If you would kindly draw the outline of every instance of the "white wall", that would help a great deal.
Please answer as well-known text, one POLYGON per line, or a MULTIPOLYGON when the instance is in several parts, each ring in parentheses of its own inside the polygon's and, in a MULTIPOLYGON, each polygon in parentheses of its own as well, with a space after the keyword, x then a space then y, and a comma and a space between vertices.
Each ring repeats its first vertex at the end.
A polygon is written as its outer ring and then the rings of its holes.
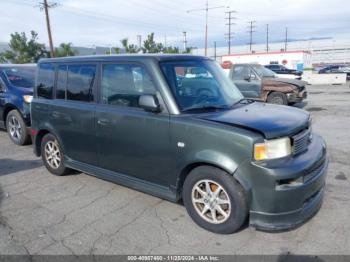
MULTIPOLYGON (((310 59, 310 64, 327 63, 350 63, 350 39, 324 39, 320 40, 297 41, 288 43, 288 51, 308 51, 312 53, 312 57, 310 59)), ((237 45, 232 47, 232 53, 235 54, 245 53, 249 53, 249 45, 237 45)), ((279 43, 271 43, 269 46, 270 51, 280 51, 284 46, 284 41, 279 43)), ((219 47, 216 52, 217 54, 217 60, 220 61, 223 55, 227 55, 228 49, 227 47, 219 47)), ((253 50, 257 52, 265 52, 266 48, 266 44, 259 44, 257 45, 253 45, 253 50)), ((196 55, 204 55, 204 49, 194 49, 192 53, 196 55)), ((214 49, 209 47, 208 52, 208 56, 214 57, 214 49)))
POLYGON ((241 63, 255 63, 265 65, 272 63, 284 64, 283 63, 284 60, 287 61, 286 67, 292 69, 297 69, 297 64, 301 63, 306 68, 311 66, 310 61, 310 54, 303 52, 280 52, 276 53, 266 53, 252 54, 232 55, 222 56, 222 62, 226 61, 230 61, 234 64, 241 63))

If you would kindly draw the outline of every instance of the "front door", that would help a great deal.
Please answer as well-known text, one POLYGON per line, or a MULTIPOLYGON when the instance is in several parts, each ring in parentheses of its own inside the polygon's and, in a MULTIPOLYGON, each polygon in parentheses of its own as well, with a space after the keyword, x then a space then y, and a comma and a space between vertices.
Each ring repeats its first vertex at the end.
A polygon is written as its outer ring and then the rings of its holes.
POLYGON ((167 186, 170 180, 169 175, 174 168, 175 161, 169 151, 169 116, 166 112, 157 114, 145 111, 139 107, 138 102, 140 96, 144 94, 156 95, 156 88, 144 66, 136 63, 109 63, 107 64, 102 64, 100 92, 101 102, 97 107, 96 112, 97 135, 99 162, 100 167, 123 174, 167 186))
POLYGON ((233 81, 238 88, 240 90, 244 97, 255 99, 259 99, 261 95, 262 82, 257 76, 253 70, 247 65, 237 65, 232 68, 232 70, 231 77, 233 81))

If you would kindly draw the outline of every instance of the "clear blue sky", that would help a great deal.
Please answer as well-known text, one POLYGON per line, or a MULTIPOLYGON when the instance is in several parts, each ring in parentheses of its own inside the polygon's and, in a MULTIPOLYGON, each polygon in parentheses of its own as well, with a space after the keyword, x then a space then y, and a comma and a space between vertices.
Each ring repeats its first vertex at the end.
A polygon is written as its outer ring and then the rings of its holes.
MULTIPOLYGON (((204 39, 204 25, 205 17, 203 11, 187 13, 188 9, 205 8, 205 0, 88 0, 55 0, 59 5, 55 8, 50 10, 54 42, 55 46, 62 42, 71 42, 77 46, 100 46, 119 45, 119 40, 126 37, 132 42, 136 44, 136 35, 140 34, 144 38, 150 32, 154 32, 158 41, 164 42, 166 36, 168 45, 181 45, 183 31, 187 31, 189 45, 202 47, 204 39)), ((209 0, 209 7, 222 6, 226 7, 210 10, 209 16, 209 45, 216 40, 220 46, 225 45, 224 35, 227 31, 225 24, 225 10, 236 10, 236 25, 232 27, 236 35, 234 44, 243 44, 248 42, 248 35, 247 31, 248 21, 255 20, 256 24, 254 39, 258 43, 264 41, 266 24, 270 24, 270 40, 275 41, 283 40, 285 27, 289 28, 289 38, 294 39, 325 37, 350 38, 350 14, 347 1, 341 0, 240 0, 233 1, 222 0, 209 0)), ((38 31, 41 42, 48 43, 44 17, 44 13, 37 7, 39 0, 0 0, 0 42, 8 42, 10 33, 17 31, 21 32, 38 31)))

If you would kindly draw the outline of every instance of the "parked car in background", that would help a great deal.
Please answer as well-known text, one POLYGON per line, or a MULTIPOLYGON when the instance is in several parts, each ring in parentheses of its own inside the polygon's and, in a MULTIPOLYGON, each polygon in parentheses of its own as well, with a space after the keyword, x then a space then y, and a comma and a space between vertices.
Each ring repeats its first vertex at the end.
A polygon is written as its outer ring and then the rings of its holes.
POLYGON ((307 98, 306 83, 305 81, 282 78, 277 77, 275 73, 261 65, 257 64, 234 64, 229 71, 229 76, 244 96, 244 97, 265 102, 283 105, 291 105, 301 101, 307 98))
POLYGON ((290 69, 284 66, 285 65, 273 64, 268 64, 270 65, 265 65, 266 68, 269 69, 274 72, 280 77, 287 78, 291 78, 301 80, 302 72, 294 69, 290 69))
POLYGON ((12 141, 18 145, 24 145, 30 143, 31 139, 29 130, 30 124, 30 105, 33 95, 34 80, 35 76, 36 65, 32 64, 18 65, 8 64, 0 65, 0 127, 6 129, 12 141))
POLYGON ((319 70, 318 73, 321 74, 339 73, 345 73, 347 76, 347 80, 350 80, 350 65, 329 65, 319 70))
POLYGON ((186 55, 116 55, 48 59, 39 60, 35 96, 31 105, 32 127, 35 155, 41 156, 47 169, 55 175, 63 175, 74 169, 176 202, 182 199, 189 214, 199 226, 217 233, 231 233, 239 230, 249 216, 250 225, 267 230, 281 230, 296 226, 313 216, 322 204, 327 164, 326 146, 322 138, 312 132, 310 114, 299 109, 260 103, 245 99, 215 61, 205 57, 186 55))

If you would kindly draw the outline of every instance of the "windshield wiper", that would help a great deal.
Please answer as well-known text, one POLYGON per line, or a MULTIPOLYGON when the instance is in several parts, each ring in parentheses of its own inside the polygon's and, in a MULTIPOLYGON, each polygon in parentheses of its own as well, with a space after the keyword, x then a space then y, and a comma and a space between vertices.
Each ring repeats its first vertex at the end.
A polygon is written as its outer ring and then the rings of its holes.
POLYGON ((186 108, 183 109, 182 112, 199 111, 204 111, 217 110, 222 110, 231 108, 228 106, 223 106, 225 105, 220 106, 208 105, 204 105, 200 106, 193 106, 186 108))

